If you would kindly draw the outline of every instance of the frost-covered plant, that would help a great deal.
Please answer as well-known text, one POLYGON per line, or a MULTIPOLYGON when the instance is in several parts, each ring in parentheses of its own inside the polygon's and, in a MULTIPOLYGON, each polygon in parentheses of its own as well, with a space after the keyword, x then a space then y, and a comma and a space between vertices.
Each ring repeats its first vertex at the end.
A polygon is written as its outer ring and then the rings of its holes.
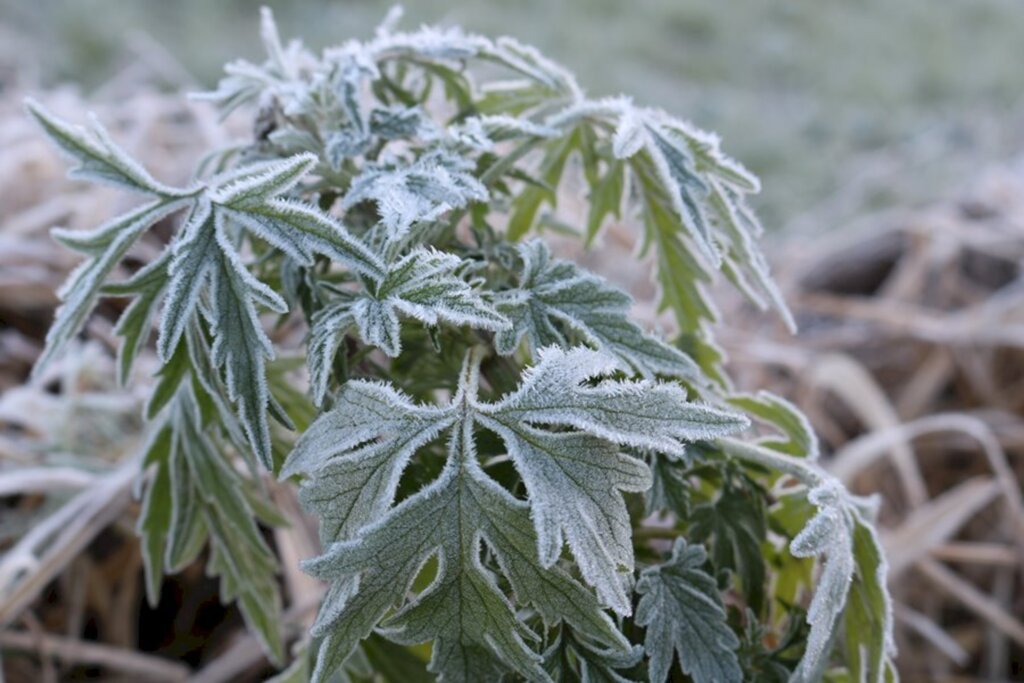
POLYGON ((349 42, 315 56, 299 43, 282 44, 268 12, 261 35, 269 56, 264 63, 233 62, 217 91, 198 96, 228 113, 240 108, 255 116, 253 139, 205 157, 188 187, 166 186, 132 161, 96 121, 81 129, 29 102, 29 112, 77 166, 71 175, 117 185, 146 198, 139 207, 90 232, 56 230, 55 239, 87 257, 69 279, 38 371, 77 335, 100 296, 129 299, 117 326, 122 382, 154 329, 162 366, 147 411, 153 430, 142 464, 147 476, 140 524, 149 598, 156 599, 164 572, 180 570, 209 546, 208 567, 288 680, 413 679, 426 675, 425 650, 401 647, 430 642, 429 670, 446 681, 533 680, 818 680, 884 680, 894 676, 885 565, 871 521, 872 504, 852 496, 816 463, 817 443, 803 416, 772 395, 734 393, 710 333, 716 314, 705 285, 720 272, 754 303, 791 320, 756 244, 761 229, 745 200, 759 182, 720 150, 717 138, 663 112, 635 105, 627 98, 589 100, 567 71, 512 38, 493 40, 452 29, 397 30, 394 12, 368 42, 349 42), (642 253, 652 255, 662 310, 672 312, 679 335, 666 341, 630 319, 630 296, 531 238, 573 176, 589 190, 577 234, 589 245, 612 216, 642 232, 642 253), (319 519, 323 553, 303 566, 329 585, 311 634, 285 655, 276 556, 259 527, 281 523, 261 484, 262 471, 298 485, 302 502, 319 519), (162 254, 121 283, 108 278, 139 238, 157 223, 174 226, 162 254), (305 364, 293 349, 277 361, 269 326, 286 321, 305 326, 305 364))

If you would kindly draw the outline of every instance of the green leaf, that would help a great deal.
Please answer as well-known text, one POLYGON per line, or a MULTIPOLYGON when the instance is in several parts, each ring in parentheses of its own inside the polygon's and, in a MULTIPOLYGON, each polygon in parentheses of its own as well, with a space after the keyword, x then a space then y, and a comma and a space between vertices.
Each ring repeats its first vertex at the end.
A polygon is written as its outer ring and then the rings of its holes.
POLYGON ((457 396, 447 407, 417 406, 393 389, 351 380, 340 393, 333 409, 313 423, 285 464, 283 474, 309 473, 302 497, 327 523, 327 538, 339 539, 308 567, 313 574, 336 580, 321 610, 316 633, 327 636, 318 669, 320 677, 334 669, 392 606, 400 603, 422 565, 439 551, 441 574, 426 593, 383 623, 389 637, 408 643, 438 638, 432 670, 475 677, 493 673, 501 660, 523 674, 537 676, 538 658, 525 643, 531 631, 516 619, 507 597, 497 590, 479 564, 480 539, 499 557, 498 563, 520 602, 532 602, 550 624, 562 619, 606 643, 625 645, 588 593, 561 573, 556 563, 566 540, 587 582, 595 585, 602 600, 624 614, 631 610, 623 584, 632 568, 629 515, 621 498, 608 492, 645 489, 650 480, 643 462, 619 453, 616 444, 682 454, 685 441, 733 431, 744 426, 742 418, 688 402, 679 386, 643 382, 593 381, 615 370, 615 359, 583 348, 567 352, 552 347, 539 354, 538 364, 523 378, 519 388, 496 403, 481 403, 476 399, 477 362, 467 361, 457 396), (528 489, 528 502, 514 499, 480 470, 474 452, 473 425, 489 429, 500 437, 528 489), (400 475, 417 449, 449 429, 453 434, 441 478, 390 509, 400 475), (442 624, 463 624, 460 632, 448 632, 442 624))
POLYGON ((381 676, 390 683, 433 683, 435 677, 431 676, 427 669, 427 663, 416 656, 408 648, 395 645, 386 639, 376 634, 371 634, 362 644, 362 649, 373 672, 381 676))
POLYGON ((135 360, 148 339, 152 330, 153 322, 157 316, 158 304, 169 280, 168 271, 170 252, 166 250, 161 256, 135 273, 125 282, 105 286, 103 292, 108 295, 119 296, 134 296, 133 300, 120 316, 114 332, 123 339, 118 351, 118 382, 122 385, 126 384, 135 360))
POLYGON ((598 277, 581 270, 571 262, 551 258, 547 246, 537 239, 519 246, 518 253, 522 264, 518 288, 500 293, 496 309, 511 321, 512 327, 497 333, 494 344, 499 353, 511 355, 525 337, 532 353, 548 345, 571 346, 565 332, 575 334, 584 342, 619 359, 622 369, 648 378, 661 375, 700 381, 701 373, 691 359, 674 347, 645 332, 627 317, 632 301, 629 295, 598 277))
POLYGON ((445 149, 435 149, 423 155, 410 164, 392 164, 368 165, 353 181, 342 203, 343 208, 348 209, 364 201, 373 201, 377 206, 381 221, 388 228, 390 237, 396 239, 404 235, 414 223, 436 220, 449 210, 461 208, 472 202, 488 200, 488 191, 472 174, 474 163, 445 149))
POLYGON ((93 308, 101 292, 105 279, 114 269, 139 237, 152 225, 183 207, 181 200, 174 199, 168 200, 160 199, 140 207, 118 217, 94 231, 87 233, 54 230, 54 236, 65 244, 88 254, 89 258, 80 264, 68 277, 57 293, 62 303, 47 334, 44 352, 36 363, 33 372, 37 377, 79 332, 93 308))
POLYGON ((886 585, 887 565, 876 532, 857 513, 854 520, 853 535, 853 553, 856 567, 844 616, 845 646, 846 661, 852 680, 880 683, 887 680, 892 664, 889 657, 895 652, 895 645, 892 639, 892 606, 886 585))
MULTIPOLYGON (((216 262, 212 284, 211 326, 215 332, 211 355, 212 363, 225 369, 225 383, 230 400, 236 403, 240 420, 250 445, 264 467, 272 470, 273 466, 267 409, 270 398, 266 380, 265 358, 273 358, 273 346, 262 329, 253 300, 258 297, 264 302, 267 295, 278 296, 251 276, 221 236, 218 236, 220 250, 215 252, 216 262)), ((279 300, 279 310, 284 309, 284 302, 279 300)))
POLYGON ((625 163, 617 159, 609 163, 603 177, 595 184, 591 186, 590 200, 586 237, 586 245, 590 245, 600 231, 607 216, 614 216, 621 219, 621 207, 625 185, 625 163))
POLYGON ((702 546, 689 545, 680 537, 675 542, 670 560, 664 564, 644 569, 635 589, 641 594, 636 617, 637 624, 646 627, 644 645, 649 658, 649 682, 662 683, 667 680, 676 652, 683 671, 697 683, 716 681, 739 681, 743 677, 736 654, 740 641, 726 623, 726 613, 713 578, 701 569, 707 558, 702 546))
POLYGON ((856 564, 853 554, 852 534, 854 521, 849 508, 845 490, 836 482, 828 482, 811 489, 806 497, 818 510, 789 547, 795 557, 825 557, 825 562, 807 612, 807 622, 811 627, 803 657, 793 677, 794 681, 810 681, 816 679, 827 661, 834 635, 847 602, 856 564))
POLYGON ((146 489, 136 529, 141 539, 141 547, 145 577, 146 596, 150 607, 155 608, 159 601, 163 576, 164 556, 173 508, 168 460, 172 443, 172 432, 166 425, 157 431, 146 450, 144 461, 148 464, 155 464, 153 477, 146 489))
POLYGON ((365 525, 378 519, 392 506, 401 473, 416 450, 435 438, 454 423, 456 417, 443 409, 416 405, 405 396, 387 386, 366 382, 353 381, 345 384, 335 401, 335 409, 318 418, 300 438, 281 471, 281 476, 291 476, 302 473, 316 473, 304 481, 300 492, 303 503, 320 514, 320 538, 324 544, 350 538, 365 525))
POLYGON ((643 658, 643 647, 634 644, 630 650, 603 649, 578 636, 571 627, 564 625, 559 629, 556 639, 544 654, 544 666, 551 678, 557 681, 578 681, 582 683, 637 683, 631 671, 622 671, 636 668, 643 658))
POLYGON ((691 503, 691 486, 684 475, 688 458, 674 458, 659 456, 651 457, 652 484, 645 496, 645 514, 649 515, 654 514, 662 510, 669 510, 681 519, 689 518, 691 503))
POLYGON ((88 129, 64 121, 55 116, 36 101, 27 98, 25 105, 28 112, 63 153, 79 165, 68 173, 71 178, 91 180, 113 185, 137 192, 159 197, 165 200, 190 196, 194 191, 175 188, 162 184, 156 180, 114 143, 104 128, 93 118, 88 129))
POLYGON ((378 347, 389 356, 396 357, 401 353, 400 316, 414 319, 428 326, 435 326, 442 322, 452 325, 494 331, 507 327, 507 321, 466 282, 456 272, 464 262, 457 256, 423 248, 417 248, 398 261, 390 265, 375 292, 346 297, 320 311, 314 316, 309 345, 309 362, 313 383, 313 397, 318 404, 323 401, 333 359, 346 333, 354 326, 364 342, 378 347))
POLYGON ((646 146, 658 177, 664 188, 683 227, 713 265, 718 266, 721 258, 712 242, 711 229, 703 205, 709 190, 707 182, 697 174, 689 149, 674 136, 665 131, 649 126, 647 131, 649 142, 646 146))
POLYGON ((191 321, 209 276, 216 264, 216 220, 209 202, 201 201, 195 205, 172 245, 172 258, 169 268, 170 279, 161 317, 157 348, 161 359, 166 361, 174 350, 191 321))
POLYGON ((760 445, 791 455, 816 460, 819 451, 817 437, 807 419, 795 406, 785 399, 766 391, 760 391, 755 394, 744 394, 728 397, 727 402, 757 419, 778 428, 784 438, 774 437, 766 437, 759 440, 760 445))
POLYGON ((650 155, 643 151, 631 158, 631 168, 638 187, 645 230, 645 242, 654 245, 657 265, 656 277, 661 289, 661 310, 669 309, 673 312, 682 332, 692 332, 700 329, 703 321, 713 322, 718 319, 718 314, 703 290, 703 286, 711 281, 708 274, 682 241, 669 196, 659 182, 650 155))
POLYGON ((220 211, 257 236, 285 252, 299 263, 307 266, 313 264, 313 254, 320 254, 344 264, 358 272, 376 279, 383 277, 384 265, 372 250, 349 233, 336 219, 312 206, 296 200, 275 199, 264 197, 264 201, 258 204, 250 202, 240 206, 233 203, 218 205, 220 211))
MULTIPOLYGON (((448 463, 439 480, 400 505, 354 540, 332 545, 325 555, 304 565, 314 575, 343 582, 335 586, 323 605, 314 633, 327 633, 324 647, 330 652, 345 653, 376 624, 390 606, 400 603, 421 566, 437 552, 441 558, 437 578, 424 592, 386 619, 380 627, 383 634, 400 643, 410 644, 436 639, 430 670, 452 681, 490 680, 508 667, 529 678, 546 679, 538 656, 526 644, 538 637, 518 620, 509 599, 497 588, 491 571, 479 561, 482 542, 495 554, 518 599, 533 603, 548 614, 565 609, 564 618, 579 622, 581 629, 593 624, 608 637, 615 629, 584 590, 559 568, 540 569, 533 560, 534 543, 527 505, 514 499, 484 474, 477 464, 469 425, 464 425, 451 438, 448 463), (359 576, 357 592, 350 594, 353 576, 359 576), (339 605, 338 593, 348 600, 339 605)), ((314 680, 323 680, 335 664, 321 656, 314 680)))
POLYGON ((573 151, 579 145, 579 132, 574 130, 554 141, 548 146, 538 171, 538 176, 544 183, 544 187, 533 185, 525 187, 514 199, 507 229, 507 238, 511 241, 517 241, 526 235, 532 228, 536 222, 537 213, 541 205, 545 201, 552 205, 556 203, 556 193, 562 177, 566 163, 573 151))
MULTIPOLYGON (((236 471, 227 464, 199 420, 198 406, 188 389, 178 393, 170 418, 173 437, 171 454, 172 488, 190 490, 187 498, 174 498, 174 505, 178 512, 174 519, 195 515, 201 517, 209 535, 211 547, 208 571, 220 577, 220 593, 223 600, 236 601, 246 623, 255 634, 270 658, 277 663, 284 659, 284 650, 280 632, 281 620, 281 601, 276 577, 278 562, 261 535, 243 489, 243 483, 236 471), (194 510, 181 510, 185 504, 194 510)), ((171 534, 180 536, 182 530, 176 528, 171 534)))
POLYGON ((763 493, 751 481, 742 486, 727 483, 714 502, 698 506, 692 511, 690 533, 692 538, 711 548, 712 563, 717 570, 729 569, 739 577, 741 593, 755 613, 759 613, 763 605, 766 576, 766 563, 760 547, 767 537, 767 526, 763 501, 763 493))

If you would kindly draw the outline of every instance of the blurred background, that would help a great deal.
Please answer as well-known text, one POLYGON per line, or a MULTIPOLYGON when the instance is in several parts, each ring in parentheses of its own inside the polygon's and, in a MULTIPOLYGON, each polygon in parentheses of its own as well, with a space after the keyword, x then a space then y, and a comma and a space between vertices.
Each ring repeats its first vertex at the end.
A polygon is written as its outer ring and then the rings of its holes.
MULTIPOLYGON (((922 200, 981 162, 1008 159, 1023 141, 1024 70, 1020 65, 1024 12, 1016 0, 949 0, 938 5, 928 0, 828 0, 812 3, 783 0, 736 0, 726 3, 703 0, 483 0, 419 0, 406 4, 406 24, 442 23, 490 34, 515 34, 571 68, 594 96, 627 92, 642 102, 664 107, 722 135, 729 150, 762 177, 770 190, 759 201, 764 221, 778 228, 816 232, 852 219, 862 210, 922 200)), ((4 65, 44 84, 77 83, 85 93, 96 90, 142 53, 161 45, 198 84, 213 85, 226 59, 259 57, 257 0, 146 0, 0 0, 4 65)), ((270 2, 284 36, 301 36, 317 49, 347 37, 368 35, 393 3, 383 0, 270 2)))
MULTIPOLYGON (((724 149, 761 176, 765 190, 755 203, 768 229, 772 262, 802 327, 797 339, 736 303, 726 311, 720 335, 740 388, 779 391, 806 411, 823 439, 830 469, 860 493, 880 492, 883 540, 889 552, 904 680, 1024 680, 1024 270, 1024 5, 1017 0, 732 0, 600 0, 430 1, 407 3, 404 24, 434 23, 517 37, 567 65, 594 96, 626 92, 721 134, 724 149)), ((84 341, 47 377, 25 383, 56 304, 53 292, 76 261, 46 235, 52 225, 94 226, 122 207, 123 195, 64 180, 64 166, 21 113, 20 100, 29 93, 76 121, 94 109, 126 147, 164 180, 184 179, 201 151, 245 130, 218 130, 212 111, 185 102, 179 92, 214 86, 224 62, 239 57, 260 60, 258 6, 273 6, 283 37, 301 36, 314 49, 371 33, 390 5, 378 0, 255 2, 239 0, 0 0, 0 554, 0 625, 0 648, 7 680, 179 680, 196 670, 201 681, 255 680, 264 664, 233 610, 222 608, 200 564, 167 582, 160 606, 151 610, 140 597, 138 548, 131 527, 136 512, 123 459, 137 449, 145 381, 122 390, 113 385, 112 308, 93 318, 84 341)), ((596 270, 612 275, 630 228, 620 225, 599 253, 584 256, 596 270)), ((306 540, 280 530, 275 544, 287 564, 312 554, 306 540)), ((641 316, 651 293, 645 268, 614 274, 637 295, 641 316)), ((284 515, 300 514, 282 491, 284 515)), ((284 576, 301 593, 303 576, 284 576)))

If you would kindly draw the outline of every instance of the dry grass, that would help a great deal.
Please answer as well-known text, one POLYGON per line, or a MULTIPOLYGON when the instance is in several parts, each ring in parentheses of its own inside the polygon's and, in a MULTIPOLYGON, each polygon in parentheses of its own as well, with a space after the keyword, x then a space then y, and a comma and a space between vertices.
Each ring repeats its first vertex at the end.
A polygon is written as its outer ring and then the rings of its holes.
MULTIPOLYGON (((793 399, 809 416, 827 447, 829 468, 857 492, 882 495, 880 522, 890 562, 890 581, 896 602, 900 669, 908 680, 947 680, 961 675, 1001 681, 1024 676, 1024 507, 1021 494, 1024 465, 1024 167, 993 169, 976 180, 959 200, 939 203, 924 211, 869 217, 857 230, 791 246, 778 255, 776 265, 802 328, 795 341, 758 323, 726 329, 725 340, 737 378, 743 387, 769 387, 793 399)), ((752 320, 734 311, 727 321, 752 320)))
MULTIPOLYGON (((908 680, 962 677, 1001 680, 1024 674, 1024 514, 1021 501, 1024 456, 1024 170, 1000 168, 979 179, 963 199, 923 211, 865 218, 865 227, 780 251, 775 263, 802 327, 800 337, 790 338, 738 304, 726 313, 723 337, 740 388, 771 388, 800 404, 823 437, 830 468, 859 492, 880 492, 884 540, 889 553, 901 652, 898 664, 908 680)), ((24 383, 56 303, 52 293, 74 262, 47 237, 51 225, 94 225, 118 210, 119 195, 64 180, 62 164, 21 115, 17 96, 8 96, 0 106, 0 272, 0 604, 0 650, 7 680, 64 680, 102 673, 110 680, 241 680, 259 673, 264 663, 234 610, 217 605, 215 589, 198 564, 167 580, 159 607, 145 607, 134 521, 135 454, 141 433, 140 411, 156 361, 143 356, 130 389, 113 385, 111 326, 120 307, 104 303, 80 344, 44 378, 24 383)), ((226 142, 207 112, 148 89, 131 74, 105 89, 99 114, 106 122, 117 121, 115 135, 163 179, 181 180, 203 149, 226 142)), ((313 554, 315 538, 287 487, 273 493, 293 525, 274 534, 282 558, 289 622, 301 628, 318 602, 320 587, 294 569, 299 558, 313 554)), ((600 270, 633 242, 626 227, 608 233, 604 252, 583 256, 600 270)), ((44 98, 55 110, 75 115, 85 108, 73 92, 62 90, 44 98)), ((642 300, 651 294, 643 269, 621 275, 642 300)), ((146 260, 158 244, 142 244, 127 266, 146 260)))

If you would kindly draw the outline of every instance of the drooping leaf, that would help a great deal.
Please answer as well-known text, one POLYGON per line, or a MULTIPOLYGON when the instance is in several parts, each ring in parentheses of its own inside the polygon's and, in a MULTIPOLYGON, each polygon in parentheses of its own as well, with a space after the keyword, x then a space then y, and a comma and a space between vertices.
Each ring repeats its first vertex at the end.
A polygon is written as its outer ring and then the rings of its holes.
POLYGON ((607 216, 611 215, 621 219, 621 208, 625 187, 625 164, 620 159, 610 162, 605 173, 598 182, 592 184, 589 198, 590 204, 587 226, 586 241, 588 245, 592 243, 602 228, 607 216))
POLYGON ((176 571, 193 561, 208 539, 210 544, 209 571, 221 579, 220 595, 226 601, 236 601, 244 619, 274 662, 283 660, 283 644, 281 638, 281 601, 277 585, 277 559, 266 544, 257 526, 240 475, 227 463, 201 419, 194 394, 186 384, 177 394, 147 453, 146 462, 155 466, 155 476, 147 488, 138 527, 143 537, 148 596, 151 602, 156 600, 163 571, 176 571))
POLYGON ((669 562, 643 570, 636 591, 641 594, 636 617, 637 623, 646 628, 644 645, 649 658, 649 682, 664 683, 668 678, 673 660, 677 655, 683 671, 697 683, 735 681, 743 680, 736 652, 740 641, 726 623, 726 613, 713 578, 701 568, 706 560, 706 553, 701 545, 689 545, 681 538, 676 540, 669 562))
POLYGON ((163 580, 164 556, 169 530, 171 526, 172 502, 170 474, 168 461, 172 440, 172 432, 168 426, 162 426, 151 439, 144 456, 144 463, 154 465, 153 477, 146 490, 136 529, 141 539, 141 547, 145 577, 146 596, 150 607, 155 608, 159 601, 161 585, 163 580))
POLYGON ((553 680, 565 682, 592 683, 636 683, 640 680, 634 677, 629 669, 635 669, 643 658, 643 648, 639 645, 634 645, 631 650, 604 649, 589 642, 584 638, 579 637, 571 627, 563 625, 559 630, 557 637, 544 654, 544 667, 553 680))
POLYGON ((168 267, 170 260, 170 251, 165 251, 161 256, 135 273, 127 280, 121 283, 109 284, 102 289, 105 295, 123 296, 128 295, 135 297, 119 318, 114 332, 123 339, 118 351, 118 382, 123 385, 127 382, 132 366, 140 351, 147 341, 152 331, 154 321, 157 317, 159 302, 169 280, 168 267))
POLYGON ((686 478, 687 458, 676 458, 655 456, 651 460, 652 484, 645 494, 645 513, 649 515, 666 510, 673 513, 680 518, 689 517, 691 505, 691 485, 686 478))
POLYGON ((557 198, 556 194, 569 158, 579 143, 579 132, 575 130, 553 141, 549 144, 538 170, 538 176, 544 185, 534 185, 526 187, 515 197, 508 223, 507 233, 509 241, 516 241, 523 238, 535 225, 538 211, 544 202, 554 206, 557 198))
POLYGON ((814 680, 827 660, 832 637, 847 601, 856 565, 852 545, 853 521, 843 503, 845 493, 833 482, 811 490, 808 494, 808 500, 818 508, 817 513, 791 543, 790 549, 795 558, 825 556, 826 560, 807 613, 807 621, 811 627, 803 658, 793 677, 797 681, 814 680))
POLYGON ((892 604, 886 587, 887 573, 887 564, 875 531, 857 511, 854 515, 853 540, 853 552, 856 568, 844 617, 845 640, 844 645, 846 661, 852 679, 881 683, 887 680, 893 667, 891 658, 895 653, 895 645, 892 638, 892 604))

